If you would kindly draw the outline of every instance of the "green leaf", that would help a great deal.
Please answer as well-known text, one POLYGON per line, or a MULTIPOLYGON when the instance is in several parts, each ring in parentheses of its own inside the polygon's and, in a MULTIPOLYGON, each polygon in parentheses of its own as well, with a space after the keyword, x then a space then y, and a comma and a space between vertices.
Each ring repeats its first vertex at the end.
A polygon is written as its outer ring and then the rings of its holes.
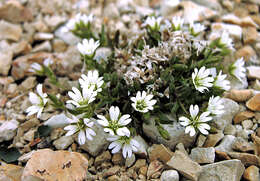
POLYGON ((49 99, 53 102, 52 106, 54 106, 56 108, 65 109, 64 103, 58 99, 55 95, 51 94, 48 94, 49 99))
POLYGON ((156 125, 158 130, 160 134, 164 139, 169 140, 170 138, 170 136, 167 130, 166 130, 159 124, 156 125))
POLYGON ((11 148, 9 149, 5 147, 1 147, 0 150, 0 159, 4 160, 5 162, 9 163, 17 161, 17 160, 21 155, 19 151, 15 148, 11 148))
POLYGON ((39 137, 45 137, 49 136, 52 130, 52 128, 48 126, 44 125, 43 125, 39 127, 37 131, 39 135, 39 137))
POLYGON ((158 118, 159 118, 159 122, 163 124, 167 124, 172 123, 172 119, 171 121, 164 113, 159 113, 158 118))

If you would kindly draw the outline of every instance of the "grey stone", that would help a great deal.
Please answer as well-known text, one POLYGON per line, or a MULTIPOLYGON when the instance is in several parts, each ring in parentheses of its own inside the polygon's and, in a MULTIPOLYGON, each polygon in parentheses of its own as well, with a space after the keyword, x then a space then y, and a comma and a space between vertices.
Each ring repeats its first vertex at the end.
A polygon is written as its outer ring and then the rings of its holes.
POLYGON ((67 148, 73 143, 73 139, 72 136, 63 136, 53 142, 53 146, 54 145, 56 149, 61 150, 63 150, 67 148))
POLYGON ((62 114, 55 115, 53 116, 44 123, 44 125, 51 126, 49 127, 56 128, 63 127, 69 124, 70 124, 70 123, 67 117, 64 113, 60 113, 62 114))
POLYGON ((213 122, 212 122, 218 129, 223 130, 227 125, 232 124, 232 120, 234 116, 238 113, 239 109, 239 104, 234 101, 230 99, 226 98, 223 98, 223 103, 225 112, 221 115, 218 117, 213 118, 213 122))
POLYGON ((215 147, 216 150, 224 152, 228 152, 233 151, 232 146, 236 140, 236 137, 231 135, 228 135, 224 136, 224 137, 220 143, 217 147, 215 147))
POLYGON ((144 139, 140 136, 138 135, 139 136, 135 136, 134 138, 137 142, 138 140, 138 142, 140 146, 138 147, 138 151, 136 152, 135 153, 141 157, 143 158, 147 157, 147 153, 148 145, 144 139))
POLYGON ((199 4, 203 6, 205 6, 209 8, 214 10, 221 11, 222 9, 221 5, 219 4, 217 0, 191 0, 194 2, 199 4))
POLYGON ((223 161, 219 162, 202 166, 203 170, 201 174, 200 173, 199 181, 240 181, 241 177, 242 176, 245 169, 243 165, 240 160, 239 160, 233 159, 235 160, 231 160, 223 161))
POLYGON ((8 73, 11 67, 13 55, 12 51, 1 51, 0 49, 0 76, 1 74, 4 75, 8 75, 8 73))
POLYGON ((50 42, 51 41, 46 41, 36 46, 32 49, 32 52, 38 52, 42 51, 51 52, 52 48, 52 46, 50 42))
POLYGON ((98 48, 96 51, 94 59, 98 61, 105 60, 103 61, 107 61, 109 56, 112 54, 112 50, 110 48, 104 47, 100 47, 102 48, 98 48))
POLYGON ((228 79, 230 81, 230 85, 232 88, 233 89, 246 89, 248 87, 248 83, 246 78, 243 78, 242 81, 239 81, 239 80, 235 78, 230 76, 228 79))
POLYGON ((55 36, 56 37, 62 40, 69 45, 74 45, 78 43, 81 40, 72 33, 67 31, 65 31, 65 27, 63 26, 62 26, 56 30, 54 34, 55 36))
POLYGON ((125 160, 125 167, 129 168, 130 167, 135 163, 136 159, 135 154, 131 154, 133 155, 129 158, 128 156, 125 160))
POLYGON ((172 118, 169 117, 169 119, 173 120, 173 123, 171 124, 162 124, 161 126, 168 132, 170 136, 168 140, 164 139, 160 134, 155 124, 155 122, 154 118, 151 118, 149 124, 143 123, 143 130, 145 135, 150 138, 155 142, 157 143, 161 143, 167 146, 171 149, 174 149, 177 144, 181 142, 183 143, 185 147, 187 147, 191 146, 194 142, 196 138, 196 136, 190 137, 189 134, 185 134, 185 127, 181 126, 177 121, 172 118))
POLYGON ((165 170, 167 171, 163 171, 161 176, 160 179, 162 181, 179 181, 179 175, 177 171, 175 170, 165 170))
POLYGON ((22 156, 18 158, 18 161, 24 163, 26 163, 32 156, 32 154, 36 151, 34 150, 32 151, 27 153, 22 155, 22 156))
POLYGON ((227 135, 231 135, 235 136, 236 132, 236 127, 230 124, 226 126, 224 130, 224 134, 227 135))
POLYGON ((8 121, 4 121, 0 126, 0 142, 12 140, 10 139, 13 139, 16 134, 16 129, 18 128, 18 124, 20 124, 15 120, 12 120, 8 121))
POLYGON ((215 157, 215 149, 213 147, 209 147, 207 148, 193 148, 191 151, 190 158, 194 161, 201 164, 202 163, 214 163, 215 157))
POLYGON ((93 137, 93 140, 90 140, 86 141, 84 145, 80 145, 81 148, 89 153, 90 155, 95 156, 96 156, 103 151, 106 150, 109 144, 109 143, 106 138, 107 138, 108 135, 104 132, 103 127, 97 124, 96 123, 93 127, 93 132, 94 130, 96 134, 97 135, 93 137))

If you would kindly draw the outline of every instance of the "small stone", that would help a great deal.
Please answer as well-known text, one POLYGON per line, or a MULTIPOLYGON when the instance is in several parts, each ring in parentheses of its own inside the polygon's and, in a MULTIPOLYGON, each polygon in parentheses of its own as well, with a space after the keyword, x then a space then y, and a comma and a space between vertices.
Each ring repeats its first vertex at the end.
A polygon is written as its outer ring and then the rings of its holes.
POLYGON ((260 160, 258 156, 253 154, 246 153, 232 152, 228 152, 228 154, 231 158, 241 160, 242 163, 246 166, 248 166, 255 165, 259 167, 260 165, 260 160))
POLYGON ((37 82, 36 81, 36 77, 33 77, 31 76, 27 78, 22 82, 20 86, 19 86, 22 91, 26 91, 31 89, 35 87, 37 82))
POLYGON ((236 132, 236 130, 235 126, 234 126, 230 124, 231 125, 227 125, 224 130, 224 134, 227 135, 231 135, 235 136, 236 132))
POLYGON ((250 45, 247 45, 243 47, 236 51, 235 55, 237 59, 243 57, 245 61, 249 61, 250 59, 251 58, 255 56, 256 56, 256 52, 255 51, 250 45))
POLYGON ((202 167, 197 163, 193 161, 187 156, 183 153, 179 151, 176 151, 170 161, 168 162, 167 163, 168 166, 176 170, 180 173, 185 177, 192 180, 197 181, 200 174, 202 170, 202 167))
POLYGON ((70 181, 74 180, 83 181, 86 176, 86 172, 88 165, 88 161, 82 154, 74 152, 62 151, 53 151, 49 149, 42 149, 44 150, 39 150, 34 153, 31 158, 27 163, 24 169, 22 177, 22 181, 24 181, 27 177, 34 176, 42 179, 46 181, 60 180, 65 181, 70 181))
POLYGON ((39 32, 40 33, 36 33, 34 36, 34 40, 52 40, 54 37, 55 36, 51 33, 47 33, 39 32))
POLYGON ((109 181, 120 181, 120 177, 116 175, 114 175, 109 177, 106 179, 109 181))
POLYGON ((24 132, 25 130, 25 132, 34 127, 38 126, 40 123, 40 121, 38 119, 34 118, 33 118, 29 120, 20 125, 19 128, 21 128, 24 132))
POLYGON ((240 90, 232 89, 229 93, 224 96, 228 98, 229 98, 237 102, 244 102, 250 99, 253 95, 253 91, 249 89, 240 90))
POLYGON ((32 156, 35 151, 34 149, 33 151, 31 151, 28 153, 24 154, 20 157, 18 159, 19 162, 26 163, 32 156))
POLYGON ((243 28, 243 42, 246 44, 254 43, 256 41, 256 37, 258 37, 258 33, 256 28, 254 27, 246 27, 248 28, 243 28))
POLYGON ((260 94, 256 94, 256 95, 247 101, 246 104, 247 108, 249 108, 251 110, 256 111, 260 111, 260 94))
POLYGON ((21 37, 22 33, 22 29, 20 25, 18 25, 12 24, 2 20, 0 20, 0 40, 5 39, 9 40, 18 41, 21 37))
POLYGON ((146 160, 144 159, 138 159, 136 162, 131 168, 138 172, 140 168, 146 166, 146 160))
POLYGON ((113 153, 112 160, 113 164, 116 165, 123 165, 125 161, 121 153, 115 153, 114 155, 113 153))
POLYGON ((160 179, 162 181, 179 181, 179 175, 177 171, 173 170, 165 170, 167 171, 163 171, 161 176, 160 179))
POLYGON ((144 139, 140 136, 138 135, 139 136, 135 136, 134 138, 139 144, 138 151, 134 153, 136 154, 140 157, 142 158, 146 158, 147 156, 147 152, 146 150, 148 149, 148 145, 144 139))
POLYGON ((235 141, 236 141, 236 137, 231 135, 228 135, 224 136, 224 137, 220 143, 217 147, 215 147, 216 150, 226 152, 233 151, 232 146, 235 141))
POLYGON ((32 49, 32 52, 38 52, 42 51, 51 52, 52 48, 51 43, 48 41, 46 41, 36 46, 32 49))
POLYGON ((239 113, 235 115, 234 119, 234 123, 237 124, 239 124, 243 121, 247 119, 253 118, 255 114, 253 112, 249 111, 242 111, 244 112, 239 112, 239 113))
POLYGON ((24 134, 24 138, 23 136, 24 140, 25 140, 29 142, 30 142, 34 140, 34 138, 36 131, 37 130, 33 129, 31 130, 30 130, 24 134))
POLYGON ((15 56, 17 55, 24 54, 22 55, 30 53, 32 48, 30 44, 29 45, 28 41, 24 40, 21 40, 21 41, 17 43, 13 43, 12 45, 12 49, 13 53, 15 56))
POLYGON ((99 166, 100 165, 104 162, 110 161, 111 159, 111 155, 109 151, 106 151, 104 152, 100 155, 96 157, 95 161, 94 165, 95 163, 95 166, 99 166))
POLYGON ((109 56, 112 54, 112 50, 110 48, 104 47, 100 47, 102 48, 98 48, 96 51, 94 59, 98 61, 99 62, 102 60, 107 61, 109 56))
POLYGON ((249 26, 257 28, 259 27, 252 19, 250 16, 248 16, 241 19, 241 26, 245 27, 249 27, 249 26))
POLYGON ((232 147, 233 150, 241 152, 247 152, 254 151, 254 145, 251 143, 249 143, 244 139, 240 137, 239 136, 233 144, 232 147))
POLYGON ((214 147, 224 136, 225 135, 221 132, 220 132, 216 134, 209 134, 207 137, 207 139, 204 144, 204 147, 214 147))
POLYGON ((13 54, 11 51, 7 51, 3 52, 0 50, 0 76, 1 74, 4 75, 8 75, 8 73, 11 67, 12 62, 13 54))
POLYGON ((245 171, 243 175, 243 178, 249 181, 259 181, 260 178, 259 173, 259 168, 253 165, 249 167, 245 170, 245 171))
POLYGON ((65 42, 59 39, 54 39, 52 45, 54 53, 55 52, 59 52, 57 53, 64 52, 67 50, 67 46, 65 42))
POLYGON ((215 154, 217 159, 222 160, 230 160, 231 159, 226 152, 222 152, 222 151, 215 150, 215 154))
POLYGON ((61 27, 55 31, 54 35, 56 35, 54 36, 62 40, 69 45, 74 45, 76 44, 81 40, 73 34, 74 33, 64 31, 64 28, 66 27, 63 26, 61 27))
POLYGON ((64 150, 70 146, 73 142, 73 140, 72 136, 63 136, 53 142, 53 146, 54 145, 56 149, 60 150, 64 150))
POLYGON ((133 155, 129 158, 128 156, 125 160, 125 167, 128 167, 126 168, 130 167, 135 163, 136 159, 135 154, 131 154, 133 155))
POLYGON ((215 157, 215 149, 213 147, 209 147, 207 148, 193 148, 191 151, 190 158, 194 161, 201 164, 204 163, 214 163, 215 157))
POLYGON ((155 160, 159 160, 163 162, 163 163, 167 163, 171 158, 173 156, 173 152, 166 147, 162 144, 158 145, 159 144, 153 144, 152 146, 148 148, 148 150, 149 160, 151 161, 155 160))
POLYGON ((186 150, 183 144, 184 143, 179 143, 176 145, 175 152, 177 150, 183 153, 188 156, 189 155, 186 150))
POLYGON ((248 78, 252 79, 256 79, 260 80, 260 67, 256 66, 250 66, 248 67, 247 68, 248 72, 247 77, 248 75, 248 78))
POLYGON ((240 40, 242 36, 242 28, 240 26, 236 25, 223 23, 218 23, 218 22, 216 23, 212 23, 211 26, 212 33, 210 37, 211 37, 215 34, 213 33, 218 33, 222 31, 227 31, 230 35, 232 37, 238 40, 240 40))
POLYGON ((20 181, 21 179, 21 178, 23 171, 23 167, 15 165, 9 164, 3 164, 5 165, 0 165, 0 181, 20 181))
POLYGON ((57 27, 65 22, 66 22, 66 17, 59 16, 55 15, 51 16, 45 16, 44 19, 45 23, 49 26, 52 31, 56 29, 57 27))
POLYGON ((145 176, 146 175, 147 175, 148 168, 146 167, 148 166, 144 166, 140 168, 138 172, 140 174, 145 176))
POLYGON ((116 165, 118 166, 114 166, 110 168, 106 171, 103 173, 103 177, 106 178, 110 176, 115 175, 120 171, 120 166, 116 165))
POLYGON ((148 167, 147 174, 148 179, 151 178, 158 178, 158 175, 159 177, 164 166, 160 161, 156 160, 155 160, 151 162, 148 167), (159 174, 156 173, 160 172, 159 173, 159 174))
POLYGON ((242 125, 244 129, 251 129, 253 126, 253 122, 250 120, 244 120, 243 122, 242 120, 242 125))
POLYGON ((5 121, 1 123, 3 124, 0 124, 0 142, 6 141, 10 141, 9 140, 13 139, 16 134, 16 129, 18 128, 18 124, 20 124, 15 120, 11 120, 9 121, 5 121))
POLYGON ((202 166, 202 172, 199 177, 199 181, 219 180, 224 181, 240 181, 241 178, 245 169, 243 165, 240 160, 226 160, 228 161, 223 161, 202 166))
POLYGON ((227 14, 222 16, 222 21, 226 23, 234 24, 239 25, 241 24, 241 22, 240 18, 233 14, 227 14))

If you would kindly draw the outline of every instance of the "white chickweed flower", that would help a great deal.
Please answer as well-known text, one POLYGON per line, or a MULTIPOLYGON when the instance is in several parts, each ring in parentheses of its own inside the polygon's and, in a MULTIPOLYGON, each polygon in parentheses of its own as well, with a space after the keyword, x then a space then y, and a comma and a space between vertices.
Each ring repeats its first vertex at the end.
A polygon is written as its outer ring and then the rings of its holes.
POLYGON ((53 64, 53 60, 51 58, 47 58, 43 61, 43 65, 46 67, 48 67, 53 64))
POLYGON ((70 136, 76 133, 78 133, 78 141, 80 145, 81 145, 85 144, 86 140, 86 139, 91 140, 93 140, 93 137, 91 137, 96 135, 96 134, 91 128, 93 127, 94 123, 91 119, 86 118, 82 119, 72 115, 72 118, 70 119, 68 119, 71 124, 65 127, 64 130, 68 131, 65 136, 70 136))
POLYGON ((89 39, 91 40, 85 39, 83 39, 82 43, 78 43, 77 46, 78 49, 81 54, 84 55, 91 57, 93 57, 95 53, 96 50, 99 46, 100 45, 99 40, 95 42, 93 38, 89 39))
POLYGON ((110 133, 108 134, 114 135, 116 134, 120 136, 130 136, 130 132, 128 128, 125 126, 131 122, 131 119, 129 114, 122 115, 121 117, 120 112, 120 111, 118 107, 111 106, 109 110, 109 118, 104 117, 106 116, 101 115, 97 115, 97 117, 100 119, 96 121, 100 124, 100 125, 104 127, 104 131, 110 133))
POLYGON ((221 35, 220 39, 220 43, 226 47, 231 50, 234 50, 234 47, 232 38, 230 38, 229 33, 227 31, 223 31, 223 33, 221 35))
POLYGON ((222 72, 221 70, 217 76, 216 76, 214 81, 213 84, 214 87, 225 90, 226 91, 228 91, 230 88, 230 82, 227 80, 224 79, 228 76, 226 74, 222 74, 222 72))
POLYGON ((205 123, 207 122, 213 119, 211 118, 213 117, 209 117, 210 113, 211 112, 204 112, 200 115, 198 115, 199 113, 199 109, 198 105, 192 106, 194 105, 191 105, 189 110, 190 112, 190 118, 184 117, 184 116, 179 118, 180 122, 181 125, 186 127, 185 130, 186 135, 188 133, 191 135, 189 136, 193 136, 195 135, 197 130, 198 130, 203 134, 207 135, 208 133, 207 129, 208 130, 210 130, 210 126, 207 124, 205 123))
POLYGON ((112 149, 112 154, 114 154, 120 151, 122 147, 122 153, 124 158, 129 158, 131 157, 133 152, 137 152, 140 145, 136 140, 130 137, 125 136, 111 135, 107 140, 112 142, 109 146, 109 147, 107 148, 112 149))
POLYGON ((36 73, 42 75, 44 73, 44 69, 43 69, 42 65, 41 65, 38 63, 33 63, 32 65, 31 63, 30 69, 27 71, 34 73, 36 73))
POLYGON ((76 87, 72 87, 72 91, 69 91, 68 93, 69 97, 73 100, 68 100, 67 102, 68 104, 72 104, 76 106, 76 107, 85 106, 89 104, 94 101, 97 94, 96 90, 95 92, 94 90, 94 86, 92 86, 89 88, 86 87, 82 88, 82 94, 76 87))
POLYGON ((144 113, 148 112, 149 110, 153 110, 153 106, 156 104, 156 100, 152 100, 153 96, 154 95, 148 94, 144 91, 142 91, 142 93, 139 91, 138 90, 136 97, 131 97, 131 101, 133 101, 132 106, 136 111, 144 113))
POLYGON ((243 78, 246 78, 246 70, 244 66, 245 63, 243 57, 242 57, 232 64, 230 65, 229 69, 229 73, 235 77, 240 81, 242 81, 243 78))
POLYGON ((94 86, 94 91, 101 92, 102 90, 101 86, 103 85, 104 81, 103 82, 103 77, 99 77, 99 74, 97 70, 92 70, 94 71, 88 71, 88 74, 86 75, 82 74, 80 79, 79 80, 80 85, 83 89, 84 87, 91 88, 89 87, 94 86))
POLYGON ((205 26, 199 23, 197 23, 191 22, 189 25, 191 33, 193 36, 197 36, 200 32, 204 31, 206 28, 205 26))
POLYGON ((37 92, 37 94, 36 94, 32 92, 29 93, 29 99, 30 101, 33 105, 26 109, 26 113, 28 113, 27 116, 30 116, 37 113, 37 118, 40 118, 42 112, 48 100, 47 97, 49 96, 45 93, 43 93, 42 88, 42 84, 38 84, 36 88, 37 92))
POLYGON ((212 97, 210 97, 208 104, 207 111, 211 113, 212 115, 217 116, 223 114, 225 112, 224 109, 223 100, 218 96, 214 97, 213 95, 212 97))
POLYGON ((184 23, 184 19, 179 16, 175 16, 172 18, 172 22, 173 28, 176 32, 176 30, 181 30, 181 28, 182 28, 184 23))
POLYGON ((160 24, 162 20, 162 17, 157 17, 156 19, 153 15, 152 17, 148 16, 143 25, 147 26, 145 25, 147 25, 153 30, 159 30, 160 28, 160 24))
POLYGON ((90 23, 92 23, 93 19, 93 14, 91 14, 88 16, 84 14, 83 15, 80 13, 78 13, 75 17, 75 18, 69 20, 69 21, 66 25, 66 29, 70 31, 72 31, 78 28, 77 27, 77 26, 82 25, 86 26, 90 23))
POLYGON ((208 88, 213 86, 212 82, 214 81, 214 78, 209 76, 210 74, 210 70, 205 68, 205 66, 204 66, 199 70, 196 68, 195 68, 193 73, 192 74, 192 80, 196 90, 197 90, 202 93, 204 93, 205 90, 208 90, 208 88))

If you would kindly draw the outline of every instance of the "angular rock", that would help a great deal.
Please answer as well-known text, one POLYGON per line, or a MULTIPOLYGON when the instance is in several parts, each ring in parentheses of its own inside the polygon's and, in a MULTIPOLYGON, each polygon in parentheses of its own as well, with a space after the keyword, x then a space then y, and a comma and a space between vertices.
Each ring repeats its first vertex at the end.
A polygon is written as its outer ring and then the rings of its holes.
POLYGON ((223 22, 233 24, 240 25, 241 23, 241 22, 240 18, 233 14, 226 14, 221 17, 223 22))
POLYGON ((160 161, 156 160, 155 160, 151 162, 148 167, 147 173, 147 177, 148 179, 151 178, 156 178, 158 175, 158 171, 159 173, 160 174, 164 166, 160 161))
POLYGON ((35 151, 34 149, 33 151, 32 151, 28 153, 24 154, 20 157, 18 159, 19 162, 25 163, 31 158, 35 151))
POLYGON ((249 111, 242 111, 244 112, 239 112, 239 113, 235 115, 234 119, 234 123, 237 124, 239 124, 243 121, 247 119, 249 119, 255 116, 255 114, 253 112, 249 111))
POLYGON ((4 52, 0 50, 0 76, 1 74, 4 75, 8 75, 8 73, 11 67, 13 55, 12 51, 4 51, 4 52))
POLYGON ((199 181, 219 180, 224 181, 240 181, 241 178, 245 169, 243 165, 240 160, 226 160, 228 161, 223 161, 215 163, 202 166, 202 173, 200 174, 199 181))
POLYGON ((250 66, 248 67, 247 68, 248 72, 247 77, 248 75, 248 78, 252 79, 256 79, 260 80, 260 67, 256 66, 250 66))
POLYGON ((61 27, 55 31, 54 35, 56 35, 54 36, 62 40, 69 45, 74 45, 78 43, 81 40, 72 33, 67 31, 65 31, 65 27, 63 26, 61 27))
POLYGON ((213 147, 209 147, 207 148, 194 148, 191 150, 190 157, 192 160, 200 164, 207 163, 214 163, 215 157, 215 149, 213 147))
POLYGON ((240 160, 245 166, 248 166, 255 165, 259 167, 260 165, 260 159, 257 155, 246 153, 232 152, 228 152, 228 154, 231 158, 240 160))
POLYGON ((87 140, 85 144, 80 146, 82 149, 86 151, 93 156, 97 156, 99 154, 103 151, 106 150, 109 144, 109 143, 106 138, 107 138, 107 134, 104 132, 103 128, 99 125, 95 124, 93 127, 94 132, 95 130, 96 136, 93 137, 93 140, 87 140))
POLYGON ((256 52, 255 51, 250 45, 247 45, 241 48, 237 51, 236 52, 235 54, 236 58, 240 58, 243 57, 245 61, 249 61, 252 57, 256 56, 256 52))
POLYGON ((106 151, 104 152, 100 155, 96 157, 95 162, 94 164, 96 165, 94 166, 98 166, 105 162, 107 162, 111 160, 111 155, 109 151, 106 151))
POLYGON ((211 27, 213 34, 212 34, 209 36, 213 38, 214 33, 220 33, 222 31, 227 31, 230 35, 232 37, 236 39, 240 40, 242 36, 242 28, 240 26, 236 25, 228 24, 224 23, 220 23, 216 22, 218 23, 213 23, 212 22, 211 27))
POLYGON ((232 89, 229 93, 224 96, 226 97, 233 100, 237 102, 244 102, 250 99, 253 95, 253 91, 249 89, 240 90, 232 89))
POLYGON ((250 143, 248 142, 244 139, 240 137, 238 137, 233 144, 232 147, 233 150, 241 152, 247 152, 254 151, 254 147, 253 143, 250 143))
POLYGON ((149 124, 147 124, 143 123, 143 130, 145 135, 150 138, 155 142, 157 143, 161 143, 167 146, 171 149, 174 149, 177 144, 181 142, 183 143, 185 147, 189 147, 190 146, 194 143, 196 136, 191 137, 187 134, 185 134, 185 127, 181 126, 176 120, 173 120, 173 118, 169 118, 174 121, 173 122, 172 124, 162 124, 162 126, 169 134, 170 135, 169 140, 164 139, 160 134, 155 124, 154 118, 151 118, 149 124))
POLYGON ((233 117, 238 113, 239 109, 239 104, 234 101, 230 99, 224 98, 222 98, 225 112, 221 115, 218 117, 214 118, 212 123, 220 130, 224 130, 224 129, 227 125, 232 123, 233 117))
POLYGON ((167 163, 168 166, 176 170, 185 177, 194 181, 197 181, 200 174, 202 170, 202 167, 197 163, 193 161, 187 156, 183 153, 179 151, 176 151, 170 161, 168 162, 167 163))
POLYGON ((9 40, 18 41, 21 37, 22 33, 22 29, 20 25, 18 25, 12 24, 2 20, 0 20, 0 40, 6 39, 9 40))
POLYGON ((110 168, 104 172, 103 177, 106 178, 110 176, 115 175, 119 172, 121 167, 117 165, 115 166, 114 166, 110 168))
POLYGON ((247 78, 242 78, 241 81, 236 78, 232 76, 228 76, 227 80, 231 81, 230 82, 230 86, 234 89, 246 89, 248 87, 248 83, 247 78))
POLYGON ((214 147, 224 136, 225 135, 221 132, 216 133, 218 134, 209 134, 207 137, 207 139, 204 144, 204 147, 214 147))
POLYGON ((249 181, 259 181, 260 178, 259 173, 259 168, 253 165, 249 167, 245 170, 245 171, 243 175, 243 178, 249 181))
POLYGON ((258 37, 258 33, 256 27, 246 27, 248 28, 243 28, 243 40, 245 44, 255 43, 254 42, 256 41, 256 37, 258 37))
POLYGON ((236 140, 236 137, 231 135, 228 135, 224 136, 224 137, 220 143, 217 147, 214 148, 219 151, 228 152, 233 151, 232 146, 236 140))
POLYGON ((0 168, 0 181, 20 181, 21 179, 21 178, 23 171, 23 167, 21 167, 16 165, 8 164, 4 164, 6 165, 1 165, 0 168))
POLYGON ((48 41, 46 41, 34 47, 32 50, 33 53, 38 52, 44 51, 47 52, 51 52, 52 48, 51 43, 48 41))
POLYGON ((252 121, 247 119, 247 120, 242 121, 242 123, 241 123, 244 129, 247 130, 251 129, 253 126, 253 122, 252 121))
POLYGON ((247 101, 246 104, 247 108, 249 108, 251 110, 256 111, 260 111, 260 94, 256 94, 256 95, 247 101))
POLYGON ((224 134, 227 135, 233 135, 233 137, 236 133, 236 129, 234 125, 227 125, 224 130, 224 134))
POLYGON ((130 167, 135 163, 136 159, 135 154, 131 154, 133 155, 129 158, 128 156, 125 160, 125 166, 126 168, 130 167))
POLYGON ((36 33, 34 36, 34 40, 52 40, 54 37, 55 36, 51 33, 47 33, 39 32, 41 33, 36 33))
POLYGON ((122 154, 120 153, 115 153, 114 155, 113 153, 112 160, 113 164, 116 165, 123 165, 125 161, 125 159, 124 159, 122 154))
POLYGON ((65 181, 73 181, 71 180, 83 181, 86 176, 86 171, 88 167, 88 160, 82 155, 80 153, 64 151, 53 151, 49 149, 42 149, 44 150, 39 150, 34 153, 31 158, 27 163, 24 170, 22 177, 22 181, 25 181, 27 177, 34 176, 42 179, 46 181, 60 180, 65 181))
POLYGON ((157 160, 159 160, 163 162, 163 163, 167 163, 171 158, 173 156, 173 152, 166 147, 162 144, 158 145, 160 144, 153 144, 152 146, 148 148, 148 152, 149 158, 150 161, 157 160))
POLYGON ((134 138, 137 142, 138 140, 139 146, 139 147, 137 152, 134 153, 136 154, 142 158, 146 158, 147 157, 147 153, 148 145, 144 139, 140 136, 138 135, 139 136, 134 136, 134 138))
POLYGON ((70 136, 63 136, 53 142, 53 146, 54 145, 56 149, 60 150, 64 150, 70 146, 73 142, 73 138, 70 136))
POLYGON ((179 175, 177 171, 173 170, 165 170, 167 171, 163 171, 161 176, 160 179, 162 181, 179 181, 179 175))
POLYGON ((11 120, 9 121, 5 121, 1 123, 3 124, 0 124, 0 142, 12 140, 10 139, 13 139, 16 134, 16 129, 18 128, 18 124, 20 124, 15 120, 11 120))

